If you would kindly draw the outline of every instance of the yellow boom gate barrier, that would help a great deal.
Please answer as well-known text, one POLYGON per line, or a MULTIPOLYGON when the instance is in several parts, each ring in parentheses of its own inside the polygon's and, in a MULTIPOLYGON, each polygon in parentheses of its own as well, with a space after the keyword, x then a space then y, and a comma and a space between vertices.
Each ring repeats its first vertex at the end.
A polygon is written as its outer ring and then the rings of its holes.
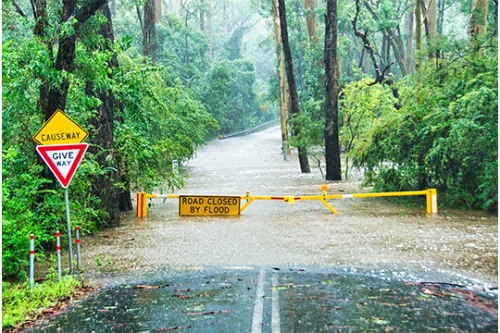
POLYGON ((171 194, 163 195, 150 194, 142 192, 137 193, 137 217, 147 217, 148 199, 158 198, 169 199, 179 199, 179 215, 202 216, 219 216, 238 215, 242 212, 253 202, 257 200, 272 200, 288 202, 289 204, 293 204, 297 201, 306 201, 317 200, 321 202, 334 214, 339 213, 326 201, 334 199, 363 198, 388 197, 409 196, 426 196, 426 211, 428 215, 434 215, 438 213, 437 194, 437 189, 429 189, 418 191, 388 192, 368 193, 342 194, 327 194, 328 186, 324 183, 321 187, 322 195, 288 196, 253 196, 248 192, 243 196, 188 195, 171 194), (241 200, 247 201, 240 207, 241 200))

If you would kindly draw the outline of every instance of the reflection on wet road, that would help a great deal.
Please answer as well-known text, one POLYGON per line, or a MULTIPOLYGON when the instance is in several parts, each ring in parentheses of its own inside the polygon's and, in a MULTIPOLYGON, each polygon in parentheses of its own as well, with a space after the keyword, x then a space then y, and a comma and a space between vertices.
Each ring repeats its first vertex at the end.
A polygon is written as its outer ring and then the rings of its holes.
POLYGON ((143 284, 135 282, 107 289, 81 302, 54 320, 44 324, 36 331, 53 332, 204 332, 249 332, 253 333, 312 332, 495 332, 497 325, 494 299, 480 298, 460 288, 404 282, 382 274, 375 275, 365 272, 307 272, 301 269, 285 270, 275 268, 256 270, 232 270, 228 272, 205 271, 187 272, 181 275, 159 280, 150 280, 143 284))
MULTIPOLYGON (((100 331, 146 332, 165 331, 188 332, 354 332, 378 331, 389 332, 429 332, 440 327, 448 328, 440 331, 491 332, 496 303, 472 302, 470 295, 435 286, 465 285, 464 291, 482 291, 497 285, 498 265, 498 217, 479 212, 440 209, 439 216, 426 217, 424 198, 412 207, 391 203, 383 199, 346 199, 329 201, 339 214, 334 216, 320 201, 297 202, 293 205, 277 201, 255 201, 238 217, 180 217, 177 199, 153 200, 146 219, 136 219, 133 212, 125 215, 122 226, 82 239, 82 264, 86 275, 99 284, 108 287, 101 296, 92 297, 49 324, 46 331, 55 331, 59 326, 64 332, 100 331), (139 281, 159 288, 143 289, 136 287, 139 281), (430 286, 417 284, 422 281, 442 283, 430 286)), ((319 169, 313 169, 311 174, 300 174, 296 154, 283 161, 279 128, 275 127, 250 136, 211 142, 188 164, 190 175, 187 187, 175 193, 203 195, 244 195, 248 191, 253 195, 318 195, 323 181, 319 169)), ((353 173, 347 182, 327 182, 330 193, 360 193, 358 176, 353 173)))

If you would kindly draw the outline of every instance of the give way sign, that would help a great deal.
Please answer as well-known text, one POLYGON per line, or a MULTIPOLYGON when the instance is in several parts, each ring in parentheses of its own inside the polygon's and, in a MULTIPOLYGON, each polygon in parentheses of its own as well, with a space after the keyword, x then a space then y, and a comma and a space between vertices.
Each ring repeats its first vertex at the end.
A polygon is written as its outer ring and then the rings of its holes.
POLYGON ((52 145, 37 146, 36 149, 63 187, 66 189, 71 181, 88 147, 88 143, 74 143, 76 144, 52 145))

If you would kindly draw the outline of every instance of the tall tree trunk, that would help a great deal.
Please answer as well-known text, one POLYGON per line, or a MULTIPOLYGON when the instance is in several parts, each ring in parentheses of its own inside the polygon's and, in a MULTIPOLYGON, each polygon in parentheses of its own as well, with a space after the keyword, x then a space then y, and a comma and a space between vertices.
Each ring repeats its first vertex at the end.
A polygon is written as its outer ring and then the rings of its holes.
POLYGON ((413 11, 409 11, 406 18, 407 26, 408 38, 407 36, 405 51, 405 70, 408 75, 411 75, 412 71, 413 59, 413 29, 414 17, 414 13, 413 11))
POLYGON ((470 21, 469 32, 469 36, 471 41, 477 39, 480 37, 484 37, 486 33, 487 22, 488 10, 488 0, 472 0, 472 8, 470 21))
POLYGON ((200 22, 200 31, 205 31, 205 15, 204 0, 199 0, 200 2, 199 20, 200 22))
POLYGON ((155 0, 155 21, 153 21, 157 24, 161 24, 162 22, 162 4, 161 0, 155 0))
MULTIPOLYGON (((36 22, 33 34, 42 40, 46 39, 45 38, 45 28, 47 24, 46 0, 35 0, 33 9, 34 13, 34 17, 36 22)), ((40 97, 38 102, 37 107, 40 111, 44 113, 45 120, 48 120, 47 113, 48 104, 49 88, 49 83, 45 80, 43 80, 41 86, 40 84, 39 93, 40 97)), ((47 46, 52 63, 52 65, 54 64, 53 53, 53 46, 52 42, 48 41, 47 46)))
POLYGON ((223 18, 222 17, 223 25, 223 31, 226 36, 228 34, 227 19, 227 13, 226 2, 227 1, 223 0, 223 14, 222 12, 223 18))
MULTIPOLYGON (((291 111, 293 116, 296 117, 300 114, 300 110, 297 91, 293 69, 292 57, 288 38, 285 1, 283 0, 278 0, 278 6, 280 22, 280 29, 285 60, 287 78, 289 89, 291 104, 291 111)), ((298 147, 298 154, 301 172, 306 173, 310 173, 310 169, 308 159, 306 147, 298 147)), ((296 136, 300 134, 301 126, 297 126, 294 130, 294 135, 296 136)))
POLYGON ((327 0, 327 5, 325 19, 325 45, 324 56, 326 80, 326 94, 325 117, 325 129, 324 133, 325 137, 326 180, 341 180, 341 168, 338 125, 338 95, 339 91, 338 82, 337 42, 338 37, 337 28, 337 0, 327 0))
POLYGON ((273 21, 275 36, 276 52, 277 56, 278 64, 279 94, 280 113, 280 117, 282 137, 282 143, 287 142, 286 153, 288 155, 290 155, 288 140, 287 119, 286 115, 288 110, 289 95, 286 82, 285 72, 285 68, 283 60, 282 49, 282 45, 279 14, 278 7, 278 0, 272 0, 272 5, 273 21))
POLYGON ((421 0, 415 0, 416 2, 415 9, 416 27, 416 32, 415 36, 416 40, 416 66, 417 80, 419 77, 419 75, 422 64, 422 37, 421 33, 422 21, 421 0))
POLYGON ((207 24, 209 45, 209 53, 210 59, 213 59, 213 35, 212 16, 212 0, 208 0, 207 20, 207 24))
POLYGON ((500 0, 496 0, 498 1, 495 1, 495 37, 500 38, 500 0))
MULTIPOLYGON (((104 227, 115 227, 120 225, 120 200, 121 195, 128 196, 128 206, 123 208, 131 209, 131 204, 130 191, 122 191, 115 185, 124 179, 117 173, 120 168, 118 155, 115 148, 114 137, 114 124, 115 120, 120 120, 115 118, 114 107, 121 107, 120 103, 115 99, 111 90, 106 90, 96 89, 92 82, 88 82, 86 88, 87 95, 92 96, 96 96, 102 103, 97 109, 96 116, 91 121, 97 132, 91 138, 91 145, 88 151, 96 156, 96 160, 102 170, 109 170, 104 174, 99 174, 93 183, 92 191, 101 199, 101 208, 107 212, 109 217, 104 227)), ((110 11, 107 2, 100 10, 103 15, 107 18, 107 22, 101 26, 99 32, 107 42, 114 43, 114 35, 112 27, 112 21, 110 11)), ((109 68, 114 68, 118 67, 118 62, 116 54, 108 64, 109 68)), ((106 42, 104 48, 109 51, 112 52, 112 46, 106 42)))
POLYGON ((438 35, 441 35, 443 32, 444 15, 446 2, 445 0, 439 0, 438 3, 438 8, 437 27, 437 31, 438 35))
POLYGON ((143 26, 144 24, 143 33, 143 56, 147 57, 151 59, 151 61, 156 62, 156 40, 155 17, 155 0, 146 0, 144 7, 144 13, 143 26))
POLYGON ((438 37, 437 32, 437 16, 438 12, 437 7, 437 0, 429 0, 428 7, 428 14, 429 36, 428 34, 429 41, 428 46, 429 44, 429 58, 439 58, 439 52, 437 48, 437 41, 438 37))
POLYGON ((316 11, 315 13, 316 5, 316 0, 304 0, 304 4, 306 15, 306 22, 308 33, 309 39, 309 43, 314 46, 315 46, 319 43, 316 31, 316 11))
POLYGON ((388 41, 386 36, 384 35, 382 38, 382 43, 381 52, 380 63, 379 67, 381 68, 385 68, 390 62, 390 45, 388 41))

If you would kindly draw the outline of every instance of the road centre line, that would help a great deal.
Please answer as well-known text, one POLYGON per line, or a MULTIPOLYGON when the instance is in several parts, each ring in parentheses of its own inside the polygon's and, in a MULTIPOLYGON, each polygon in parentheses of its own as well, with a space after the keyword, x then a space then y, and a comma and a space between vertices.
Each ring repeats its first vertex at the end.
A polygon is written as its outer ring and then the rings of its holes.
POLYGON ((280 321, 279 300, 279 292, 277 288, 278 284, 278 275, 273 273, 272 278, 272 326, 272 333, 280 333, 280 321))
POLYGON ((262 333, 263 317, 263 313, 264 293, 264 289, 263 287, 265 274, 264 273, 264 268, 261 268, 256 292, 254 312, 252 324, 252 333, 262 333))

